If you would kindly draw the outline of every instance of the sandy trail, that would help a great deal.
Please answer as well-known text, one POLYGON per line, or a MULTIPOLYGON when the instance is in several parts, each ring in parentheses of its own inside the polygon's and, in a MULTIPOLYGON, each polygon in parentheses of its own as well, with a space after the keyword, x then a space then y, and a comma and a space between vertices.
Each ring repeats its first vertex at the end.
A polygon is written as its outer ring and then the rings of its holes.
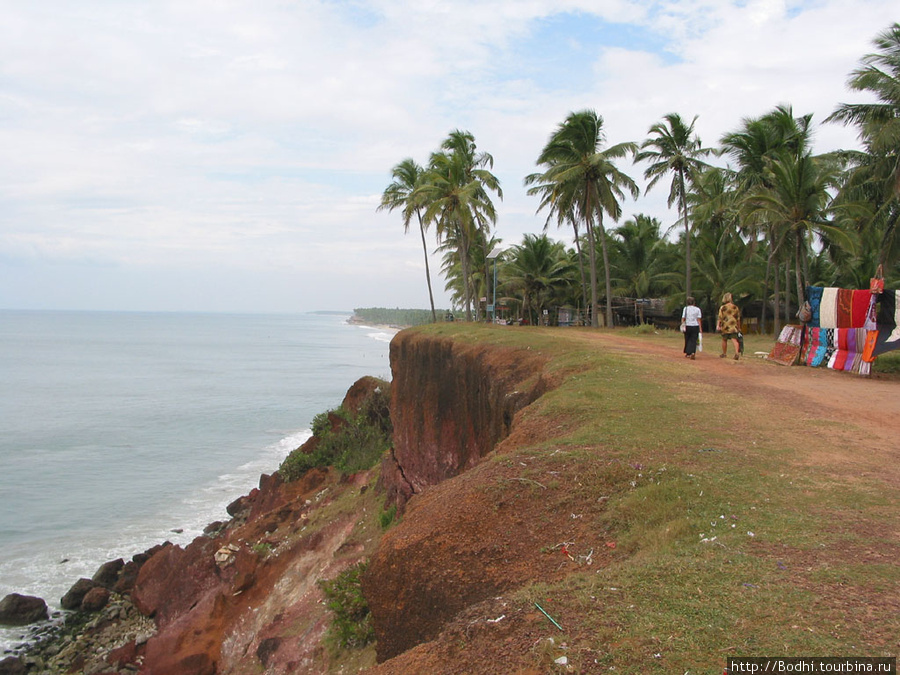
POLYGON ((801 462, 855 466, 858 474, 880 473, 884 479, 900 487, 900 378, 892 375, 859 376, 822 368, 780 366, 748 353, 741 361, 718 358, 719 339, 710 340, 709 351, 699 353, 694 361, 685 359, 680 347, 614 333, 585 331, 577 333, 580 339, 595 341, 605 349, 616 350, 679 363, 678 374, 710 385, 722 387, 746 400, 762 416, 748 414, 743 422, 760 430, 769 424, 787 434, 804 433, 811 442, 799 443, 807 449, 796 458, 801 462))

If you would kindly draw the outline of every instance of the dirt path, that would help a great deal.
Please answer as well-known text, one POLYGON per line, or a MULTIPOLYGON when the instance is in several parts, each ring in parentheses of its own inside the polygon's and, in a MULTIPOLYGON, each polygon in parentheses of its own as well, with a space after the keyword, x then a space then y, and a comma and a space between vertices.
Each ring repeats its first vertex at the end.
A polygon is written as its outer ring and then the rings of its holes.
MULTIPOLYGON (((573 341, 578 348, 621 354, 621 361, 636 360, 641 379, 649 372, 667 394, 697 402, 695 418, 718 413, 721 401, 737 401, 728 422, 734 433, 715 434, 716 449, 728 450, 719 456, 760 469, 763 487, 771 475, 775 487, 758 507, 777 528, 732 549, 762 562, 757 570, 779 570, 766 578, 767 589, 782 588, 789 599, 771 609, 771 620, 793 629, 833 634, 848 625, 866 638, 866 649, 884 648, 896 654, 900 594, 894 564, 900 552, 900 512, 892 498, 900 484, 900 376, 861 377, 819 368, 783 367, 751 355, 740 361, 718 358, 719 336, 710 337, 706 351, 692 361, 684 358, 679 341, 607 331, 545 329, 556 339, 573 341), (792 518, 796 509, 803 509, 806 520, 792 518)), ((566 490, 531 492, 497 488, 525 478, 518 467, 538 471, 540 454, 512 455, 519 447, 533 447, 561 432, 543 415, 523 416, 498 450, 520 461, 486 462, 425 492, 392 535, 416 553, 402 573, 424 589, 449 587, 474 588, 486 578, 509 577, 553 603, 577 653, 605 655, 627 664, 639 662, 643 644, 674 657, 681 643, 694 650, 695 640, 679 634, 659 642, 648 623, 647 634, 634 634, 631 611, 636 605, 651 616, 656 610, 654 592, 637 591, 643 568, 655 584, 653 553, 633 568, 619 557, 609 579, 626 579, 637 602, 616 615, 614 602, 593 614, 592 605, 554 576, 562 569, 546 552, 547 541, 593 542, 598 521, 569 511, 566 490), (561 597, 579 598, 569 605, 561 597), (611 625, 622 629, 605 633, 611 625)), ((528 667, 542 658, 534 652, 545 634, 545 618, 497 592, 493 599, 474 604, 443 627, 441 634, 369 671, 383 675, 429 672, 447 675, 501 672, 496 663, 516 663, 505 671, 526 674, 563 671, 553 667, 528 667)), ((653 462, 667 460, 700 466, 699 455, 681 446, 646 451, 653 462)), ((691 624, 703 615, 688 593, 683 604, 685 633, 711 631, 712 625, 691 624)), ((686 546, 677 567, 666 567, 663 553, 660 570, 679 569, 689 577, 704 554, 686 546)), ((575 485, 580 465, 573 459, 569 466, 553 462, 553 475, 560 485, 575 485)), ((767 640, 767 629, 742 618, 734 629, 767 640)), ((749 583, 717 589, 740 605, 749 583)), ((716 636, 719 649, 700 656, 709 664, 719 662, 730 648, 716 636)), ((605 439, 598 438, 582 450, 602 456, 605 439)), ((598 546, 597 565, 606 565, 615 554, 598 546)), ((736 501, 749 516, 758 506, 737 494, 736 501)), ((622 672, 663 672, 656 664, 642 670, 623 668, 622 672)), ((689 663, 698 655, 688 650, 681 654, 689 663)), ((600 669, 569 672, 609 672, 609 661, 600 669)), ((738 574, 723 566, 721 575, 738 574)))
POLYGON ((719 339, 710 339, 706 352, 699 353, 694 361, 685 359, 679 346, 607 332, 581 332, 578 337, 587 341, 595 341, 604 348, 660 359, 677 364, 685 376, 707 384, 723 386, 757 408, 764 417, 748 421, 749 424, 783 424, 786 432, 790 422, 802 422, 803 431, 812 442, 805 443, 806 451, 796 459, 802 462, 855 466, 859 473, 879 472, 884 480, 900 487, 900 378, 888 374, 863 377, 822 368, 780 366, 748 353, 741 361, 719 358, 719 339))

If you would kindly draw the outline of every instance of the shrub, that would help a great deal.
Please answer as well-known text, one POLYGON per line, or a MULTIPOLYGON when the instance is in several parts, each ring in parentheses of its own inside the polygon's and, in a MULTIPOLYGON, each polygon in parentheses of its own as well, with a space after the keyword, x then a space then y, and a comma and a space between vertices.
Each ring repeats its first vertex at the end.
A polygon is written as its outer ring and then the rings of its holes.
POLYGON ((381 511, 379 515, 379 521, 380 527, 384 530, 388 528, 393 523, 396 516, 397 506, 393 505, 387 509, 381 511))
POLYGON ((350 649, 363 647, 374 641, 374 630, 368 606, 361 589, 361 578, 367 567, 368 562, 362 562, 349 568, 330 581, 324 580, 318 582, 325 595, 327 608, 333 613, 333 621, 329 629, 330 639, 340 647, 350 649))
POLYGON ((385 383, 363 401, 357 414, 353 415, 343 407, 317 415, 311 425, 314 438, 318 441, 311 452, 304 452, 299 449, 293 451, 281 464, 278 471, 284 480, 291 481, 299 478, 312 468, 332 466, 344 473, 353 473, 371 468, 378 462, 386 449, 390 447, 392 435, 389 407, 389 386, 385 383), (332 417, 336 417, 345 422, 332 429, 332 417))

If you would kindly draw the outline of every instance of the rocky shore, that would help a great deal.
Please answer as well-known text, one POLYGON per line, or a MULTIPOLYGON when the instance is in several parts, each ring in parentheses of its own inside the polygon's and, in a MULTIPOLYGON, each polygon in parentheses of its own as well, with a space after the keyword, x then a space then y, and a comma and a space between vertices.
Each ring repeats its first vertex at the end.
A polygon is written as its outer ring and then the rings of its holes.
MULTIPOLYGON (((138 651, 157 632, 153 620, 137 610, 131 596, 141 566, 159 550, 172 544, 166 543, 135 556, 127 563, 121 559, 102 564, 91 579, 80 578, 60 600, 65 615, 47 623, 39 623, 31 627, 25 646, 0 658, 0 675, 78 673, 89 675, 100 673, 138 673, 141 664, 138 651)), ((32 598, 44 605, 45 614, 37 620, 48 619, 44 599, 32 598)))
MULTIPOLYGON (((40 635, 24 653, 7 656, 0 664, 0 675, 60 675, 67 672, 94 675, 220 675, 256 672, 297 675, 346 672, 401 673, 442 672, 418 660, 418 647, 438 639, 470 606, 496 619, 495 607, 482 608, 527 579, 555 579, 566 572, 544 550, 544 529, 529 524, 546 521, 572 539, 585 533, 568 531, 583 522, 570 520, 568 506, 557 504, 545 515, 545 503, 520 490, 520 468, 529 455, 513 463, 480 461, 500 443, 532 438, 528 426, 513 435, 514 420, 555 383, 542 373, 546 357, 537 351, 500 348, 408 332, 391 342, 392 383, 365 377, 349 389, 340 408, 350 411, 372 410, 371 396, 389 394, 393 440, 380 465, 353 473, 317 465, 287 482, 278 473, 260 476, 259 487, 228 505, 229 521, 214 524, 186 547, 165 543, 131 559, 106 562, 91 579, 78 580, 68 595, 65 624, 40 635), (341 652, 329 632, 338 621, 322 586, 365 564, 347 604, 362 602, 371 618, 376 642, 341 652)), ((545 625, 518 602, 500 612, 521 617, 524 632, 506 645, 502 663, 529 651, 533 624, 545 625)), ((330 434, 346 429, 346 442, 357 442, 354 425, 329 412, 330 434)), ((295 451, 312 455, 328 445, 316 434, 295 451)), ((481 673, 497 664, 486 663, 454 672, 481 673)), ((474 637, 472 621, 466 622, 466 640, 474 637)), ((487 631, 496 625, 477 621, 487 631)))
MULTIPOLYGON (((60 600, 62 615, 50 619, 44 599, 12 594, 0 606, 0 620, 9 625, 30 625, 24 647, 0 655, 0 675, 59 675, 70 672, 85 675, 211 675, 222 670, 223 663, 250 663, 250 668, 280 668, 272 672, 322 673, 329 658, 321 642, 329 617, 318 583, 370 555, 377 529, 377 500, 369 483, 376 471, 347 476, 330 469, 312 469, 299 479, 286 483, 277 473, 260 475, 259 486, 227 505, 228 521, 209 523, 203 534, 183 548, 166 541, 126 560, 120 559, 104 562, 90 579, 78 579, 60 600), (306 641, 284 641, 279 633, 303 624, 306 641)), ((350 388, 341 406, 355 410, 385 383, 374 378, 364 378, 350 388)), ((314 436, 295 452, 311 452, 319 440, 314 436)))

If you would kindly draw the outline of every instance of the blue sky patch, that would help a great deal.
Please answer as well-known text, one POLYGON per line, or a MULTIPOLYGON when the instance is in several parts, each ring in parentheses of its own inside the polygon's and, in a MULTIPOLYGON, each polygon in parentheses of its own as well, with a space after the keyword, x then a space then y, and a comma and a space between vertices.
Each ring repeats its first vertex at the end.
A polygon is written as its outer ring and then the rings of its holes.
POLYGON ((612 23, 592 15, 581 13, 564 13, 536 22, 534 30, 517 42, 505 53, 499 56, 498 67, 506 71, 505 79, 528 79, 547 89, 568 89, 588 86, 594 77, 592 66, 602 51, 609 47, 645 51, 658 55, 666 63, 677 62, 677 55, 667 50, 668 40, 646 27, 635 24, 612 23))

